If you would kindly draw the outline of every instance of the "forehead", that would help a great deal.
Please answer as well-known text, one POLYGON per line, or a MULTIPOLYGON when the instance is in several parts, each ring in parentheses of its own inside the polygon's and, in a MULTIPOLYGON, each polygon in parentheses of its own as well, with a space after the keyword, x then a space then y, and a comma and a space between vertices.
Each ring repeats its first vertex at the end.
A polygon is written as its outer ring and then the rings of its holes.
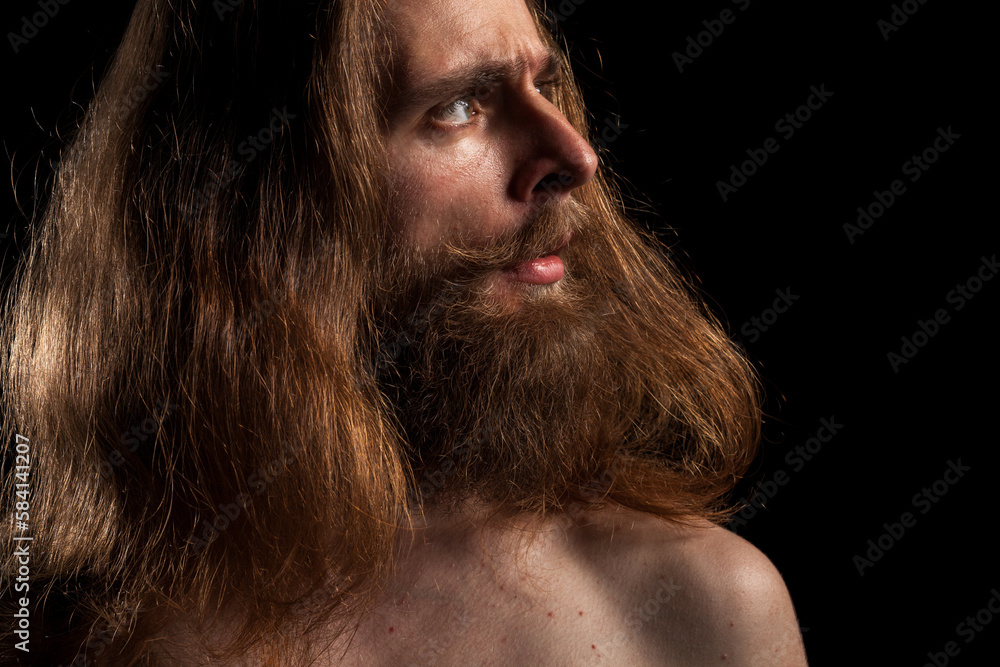
POLYGON ((389 0, 386 4, 387 16, 395 34, 400 51, 402 71, 410 81, 417 80, 455 69, 474 61, 506 55, 524 56, 533 59, 544 55, 546 47, 537 32, 531 13, 523 0, 389 0))

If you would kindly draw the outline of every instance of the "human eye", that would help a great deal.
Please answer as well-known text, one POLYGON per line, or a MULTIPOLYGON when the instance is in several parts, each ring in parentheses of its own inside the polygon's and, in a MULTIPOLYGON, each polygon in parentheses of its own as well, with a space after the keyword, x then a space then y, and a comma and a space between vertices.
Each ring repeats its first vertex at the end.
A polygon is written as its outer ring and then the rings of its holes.
POLYGON ((553 100, 553 96, 560 84, 560 80, 557 78, 552 79, 535 83, 535 89, 542 95, 551 102, 553 100))
POLYGON ((464 97, 455 100, 445 106, 435 115, 435 119, 453 125, 463 125, 468 123, 476 113, 470 101, 471 97, 464 97))
POLYGON ((480 84, 474 88, 467 91, 460 97, 441 107, 434 115, 434 120, 449 126, 459 126, 471 124, 473 118, 479 111, 480 104, 488 98, 491 92, 491 86, 480 84))

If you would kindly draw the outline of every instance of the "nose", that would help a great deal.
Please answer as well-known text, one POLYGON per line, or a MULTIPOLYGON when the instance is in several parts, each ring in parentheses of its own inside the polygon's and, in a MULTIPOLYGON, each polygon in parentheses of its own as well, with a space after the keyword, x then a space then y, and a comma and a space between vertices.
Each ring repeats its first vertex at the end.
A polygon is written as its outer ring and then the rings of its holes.
POLYGON ((511 184, 513 197, 518 201, 530 203, 540 203, 545 200, 555 198, 566 199, 572 190, 586 184, 595 174, 598 162, 597 156, 589 144, 550 100, 532 90, 533 95, 529 95, 514 130, 519 138, 516 144, 522 153, 511 184))

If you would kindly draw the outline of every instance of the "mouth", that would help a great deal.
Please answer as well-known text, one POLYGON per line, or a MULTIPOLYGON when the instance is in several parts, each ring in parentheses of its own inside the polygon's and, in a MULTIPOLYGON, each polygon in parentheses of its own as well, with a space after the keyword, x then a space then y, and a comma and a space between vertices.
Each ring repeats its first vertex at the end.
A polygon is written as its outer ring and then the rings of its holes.
POLYGON ((526 260, 514 266, 503 271, 504 275, 513 281, 532 284, 550 284, 558 281, 563 277, 565 268, 561 258, 558 254, 567 247, 572 238, 572 232, 566 234, 554 249, 539 258, 526 260))

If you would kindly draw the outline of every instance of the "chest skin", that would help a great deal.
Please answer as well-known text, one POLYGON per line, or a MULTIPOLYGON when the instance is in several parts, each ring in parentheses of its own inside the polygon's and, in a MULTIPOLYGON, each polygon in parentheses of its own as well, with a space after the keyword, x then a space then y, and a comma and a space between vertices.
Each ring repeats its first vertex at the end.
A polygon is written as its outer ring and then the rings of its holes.
POLYGON ((376 609, 361 626, 342 661, 343 649, 324 652, 321 664, 366 665, 488 665, 534 664, 555 665, 670 665, 647 637, 654 614, 667 619, 683 605, 682 588, 665 573, 648 573, 650 564, 623 534, 615 546, 612 532, 597 534, 571 527, 567 533, 556 529, 540 537, 515 560, 515 541, 499 539, 485 545, 441 535, 423 543, 400 563, 399 574, 376 609))

